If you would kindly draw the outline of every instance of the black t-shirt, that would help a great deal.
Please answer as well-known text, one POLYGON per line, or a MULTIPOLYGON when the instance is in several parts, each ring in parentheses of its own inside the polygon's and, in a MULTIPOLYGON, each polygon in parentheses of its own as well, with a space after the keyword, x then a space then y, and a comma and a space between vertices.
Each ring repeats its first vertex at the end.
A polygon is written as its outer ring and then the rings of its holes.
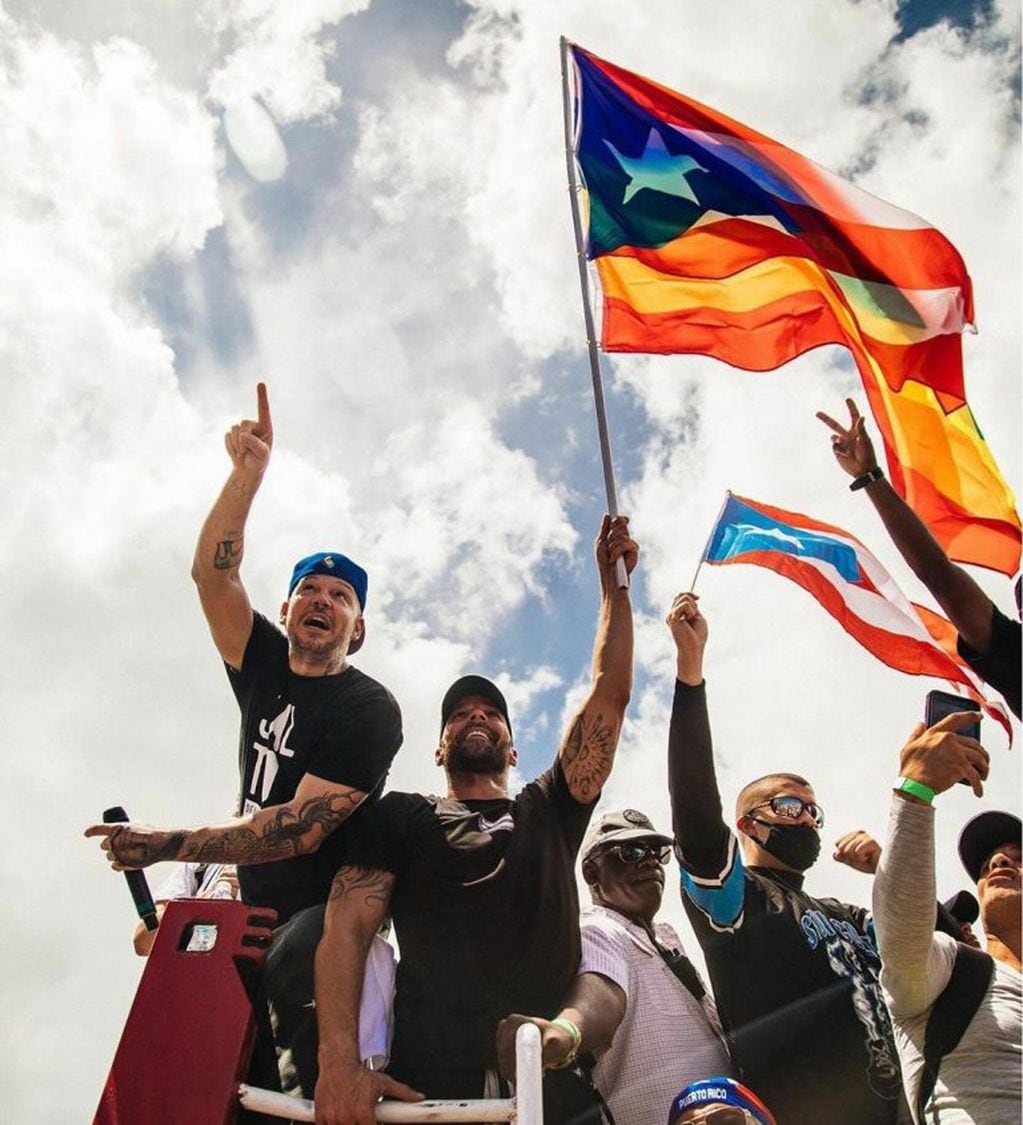
POLYGON ((716 909, 715 897, 683 871, 684 905, 705 955, 719 1013, 730 1038, 734 1059, 746 1084, 768 1105, 780 1125, 803 1125, 814 1112, 825 1113, 828 1125, 865 1125, 895 1122, 901 1086, 899 1064, 890 1019, 879 986, 880 960, 866 910, 831 899, 817 899, 803 891, 801 875, 763 868, 742 869, 737 848, 733 856, 739 867, 723 879, 719 895, 731 898, 727 885, 739 874, 743 885, 741 916, 726 920, 730 908, 716 909))
POLYGON ((800 875, 764 868, 744 868, 738 841, 724 823, 714 768, 704 685, 693 687, 677 682, 669 736, 669 778, 674 832, 682 870, 683 903, 705 955, 718 1009, 744 1082, 764 1101, 780 1125, 889 1125, 896 1121, 902 1085, 892 1025, 879 986, 880 961, 867 911, 830 898, 818 899, 804 892, 800 875))
POLYGON ((993 605, 991 642, 987 653, 982 654, 973 649, 959 636, 958 643, 958 652, 977 674, 1003 696, 1010 709, 1017 718, 1021 717, 1021 638, 1023 634, 1020 621, 1011 620, 993 605))
POLYGON ((306 773, 369 793, 368 800, 311 854, 275 862, 237 867, 243 901, 277 910, 279 923, 301 908, 326 901, 333 875, 344 860, 345 842, 351 821, 361 816, 366 806, 379 798, 390 764, 402 741, 401 717, 398 705, 386 688, 353 666, 334 676, 306 677, 290 672, 287 638, 265 618, 256 613, 240 671, 227 669, 242 715, 239 753, 240 783, 239 816, 290 801, 306 773))
POLYGON ((398 967, 394 1039, 389 1073, 434 1097, 480 1096, 481 1090, 471 1085, 495 1062, 495 1031, 500 1019, 513 1012, 554 1017, 580 961, 579 909, 573 866, 594 805, 580 805, 571 795, 559 762, 511 799, 468 801, 390 792, 353 827, 345 863, 382 869, 396 875, 390 910, 401 955, 398 967))

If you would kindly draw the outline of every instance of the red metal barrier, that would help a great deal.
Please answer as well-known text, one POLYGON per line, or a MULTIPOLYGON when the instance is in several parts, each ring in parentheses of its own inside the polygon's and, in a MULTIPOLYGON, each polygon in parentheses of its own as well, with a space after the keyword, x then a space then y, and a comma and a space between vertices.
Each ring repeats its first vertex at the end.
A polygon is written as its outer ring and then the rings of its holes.
POLYGON ((254 979, 263 963, 276 916, 273 911, 253 908, 232 900, 184 899, 169 901, 135 997, 94 1120, 94 1125, 228 1125, 236 1119, 238 1084, 245 1079, 255 1036, 255 1020, 243 978, 254 979))

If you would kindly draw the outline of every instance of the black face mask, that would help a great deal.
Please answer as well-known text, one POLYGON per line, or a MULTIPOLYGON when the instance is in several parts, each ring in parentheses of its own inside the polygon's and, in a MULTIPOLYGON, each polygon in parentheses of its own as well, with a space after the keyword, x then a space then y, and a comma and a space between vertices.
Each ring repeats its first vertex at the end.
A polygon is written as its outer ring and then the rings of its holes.
POLYGON ((763 825, 769 829, 768 839, 759 846, 788 866, 800 871, 806 871, 815 863, 819 855, 821 846, 820 837, 817 829, 809 825, 783 825, 773 824, 751 817, 754 822, 763 825))

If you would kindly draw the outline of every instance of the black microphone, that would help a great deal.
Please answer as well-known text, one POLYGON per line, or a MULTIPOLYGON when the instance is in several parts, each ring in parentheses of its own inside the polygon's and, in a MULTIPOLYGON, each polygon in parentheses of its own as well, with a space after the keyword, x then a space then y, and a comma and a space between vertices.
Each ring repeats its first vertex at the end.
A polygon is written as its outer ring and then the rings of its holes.
MULTIPOLYGON (((159 922, 155 907, 145 874, 142 870, 129 870, 123 872, 138 914, 148 930, 152 931, 158 928, 159 922)), ((107 824, 127 823, 130 819, 122 806, 115 806, 103 811, 103 822, 107 824)))

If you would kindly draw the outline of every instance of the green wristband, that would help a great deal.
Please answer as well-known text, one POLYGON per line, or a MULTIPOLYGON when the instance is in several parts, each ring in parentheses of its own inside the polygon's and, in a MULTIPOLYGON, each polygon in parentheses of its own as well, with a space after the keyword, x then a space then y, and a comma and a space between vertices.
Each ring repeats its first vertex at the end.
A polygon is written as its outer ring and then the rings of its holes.
POLYGON ((934 790, 928 786, 916 780, 904 777, 900 777, 895 787, 896 791, 906 792, 915 796, 930 804, 934 801, 936 794, 934 790))
POLYGON ((570 1066, 575 1062, 578 1050, 582 1041, 582 1033, 578 1026, 572 1021, 566 1018, 559 1017, 550 1021, 552 1026, 556 1026, 568 1033, 572 1040, 572 1045, 567 1055, 556 1063, 550 1065, 550 1069, 560 1069, 570 1066))

